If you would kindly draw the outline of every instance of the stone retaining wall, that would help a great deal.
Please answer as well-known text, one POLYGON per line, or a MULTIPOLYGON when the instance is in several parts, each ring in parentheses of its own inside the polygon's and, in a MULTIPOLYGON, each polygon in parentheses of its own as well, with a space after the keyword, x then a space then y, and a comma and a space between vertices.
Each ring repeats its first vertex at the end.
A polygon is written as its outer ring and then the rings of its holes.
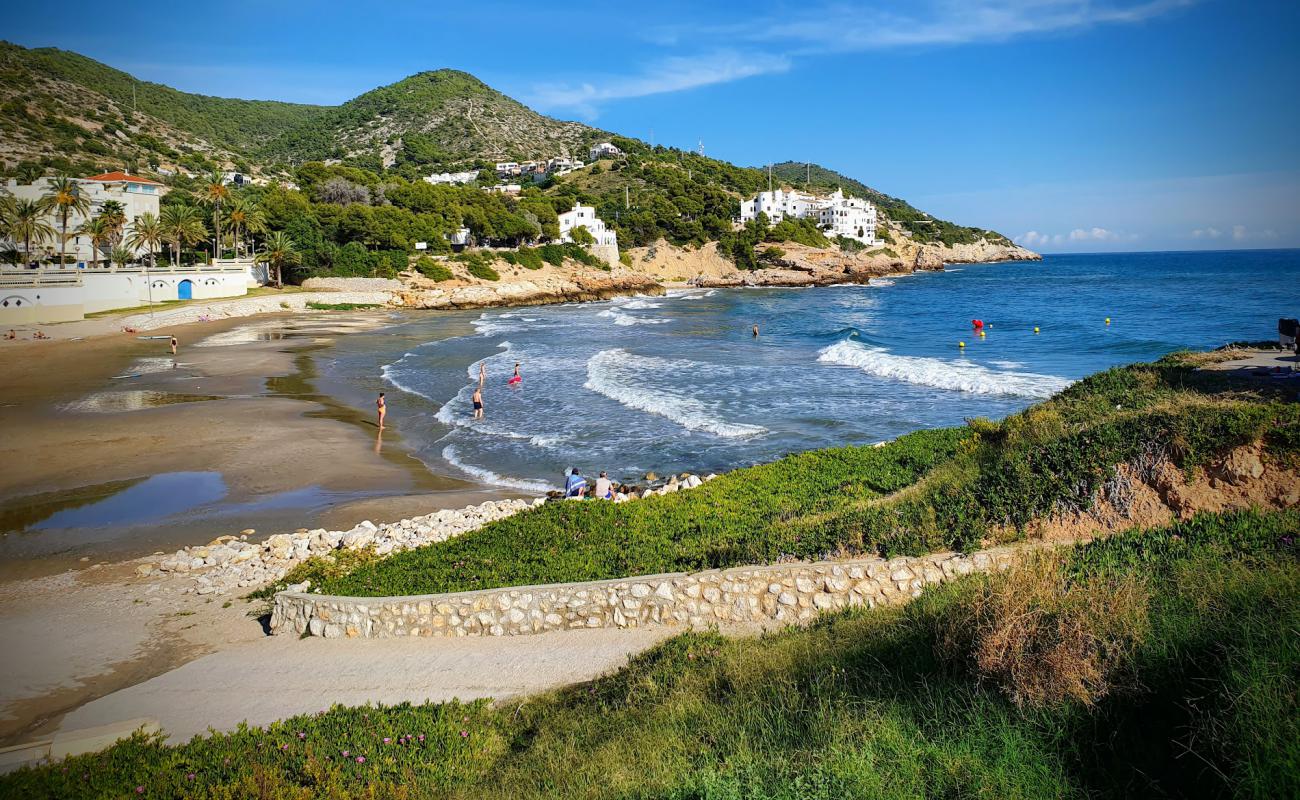
POLYGON ((288 591, 277 594, 271 621, 272 632, 320 636, 381 638, 415 636, 520 635, 576 628, 631 628, 649 626, 703 627, 713 624, 772 620, 789 623, 809 621, 822 611, 903 603, 920 594, 923 586, 950 581, 967 574, 1008 568, 1026 545, 981 551, 966 555, 943 553, 914 558, 870 559, 728 568, 694 573, 677 573, 601 581, 396 597, 347 597, 288 591))

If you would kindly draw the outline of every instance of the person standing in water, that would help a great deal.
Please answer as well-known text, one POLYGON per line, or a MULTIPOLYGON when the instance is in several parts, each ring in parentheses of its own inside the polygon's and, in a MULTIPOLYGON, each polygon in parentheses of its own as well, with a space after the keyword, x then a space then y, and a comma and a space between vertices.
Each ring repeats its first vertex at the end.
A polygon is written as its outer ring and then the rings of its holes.
POLYGON ((381 391, 378 395, 376 402, 378 422, 378 428, 380 431, 384 430, 385 425, 384 424, 386 413, 386 408, 385 393, 381 391))
POLYGON ((178 347, 178 341, 175 335, 172 335, 170 339, 170 345, 171 353, 174 357, 177 353, 178 347))
POLYGON ((756 324, 754 324, 752 330, 753 338, 757 339, 759 336, 759 326, 756 324))
POLYGON ((520 362, 516 362, 514 366, 514 371, 512 376, 508 381, 508 385, 517 385, 521 383, 522 379, 520 373, 520 362))
POLYGON ((484 412, 483 396, 482 394, 485 382, 485 377, 486 369, 485 362, 481 362, 480 368, 478 385, 472 396, 473 412, 473 419, 479 420, 483 418, 484 412))

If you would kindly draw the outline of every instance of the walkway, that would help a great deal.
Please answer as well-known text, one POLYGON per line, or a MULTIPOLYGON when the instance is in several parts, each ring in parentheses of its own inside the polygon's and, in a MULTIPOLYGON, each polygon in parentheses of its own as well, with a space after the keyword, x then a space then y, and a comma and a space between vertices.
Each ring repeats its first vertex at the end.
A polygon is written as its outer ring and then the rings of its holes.
POLYGON ((58 731, 73 731, 139 718, 157 719, 173 744, 209 730, 230 731, 243 721, 259 726, 300 714, 315 713, 336 704, 349 705, 500 698, 532 693, 590 679, 625 665, 629 657, 680 631, 670 628, 634 630, 578 630, 523 637, 472 637, 431 639, 337 640, 268 637, 200 658, 170 672, 86 704, 64 717, 58 731))

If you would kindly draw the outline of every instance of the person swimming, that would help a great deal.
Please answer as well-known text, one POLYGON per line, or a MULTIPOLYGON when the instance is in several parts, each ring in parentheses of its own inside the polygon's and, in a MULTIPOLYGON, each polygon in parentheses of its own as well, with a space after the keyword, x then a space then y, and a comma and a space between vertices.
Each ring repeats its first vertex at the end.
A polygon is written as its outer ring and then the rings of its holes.
POLYGON ((478 385, 471 398, 473 407, 473 419, 482 419, 484 415, 483 390, 485 382, 486 372, 486 366, 484 361, 480 365, 480 369, 478 385))
POLYGON ((520 362, 516 362, 514 366, 514 371, 512 376, 508 381, 508 385, 517 385, 522 382, 522 378, 520 374, 520 362))

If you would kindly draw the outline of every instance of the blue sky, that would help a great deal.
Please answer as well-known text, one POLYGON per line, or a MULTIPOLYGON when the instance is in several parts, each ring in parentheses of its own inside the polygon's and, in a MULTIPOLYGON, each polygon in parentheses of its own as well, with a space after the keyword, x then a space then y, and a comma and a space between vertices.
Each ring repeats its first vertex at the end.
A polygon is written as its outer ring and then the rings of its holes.
POLYGON ((819 162, 954 221, 997 229, 1043 252, 1300 246, 1300 3, 1241 0, 924 0, 893 2, 614 3, 250 3, 61 3, 56 14, 33 2, 8 10, 3 36, 21 44, 72 49, 140 76, 191 92, 333 104, 423 69, 461 68, 545 113, 676 146, 694 148, 701 139, 708 154, 745 165, 790 159, 819 162))

